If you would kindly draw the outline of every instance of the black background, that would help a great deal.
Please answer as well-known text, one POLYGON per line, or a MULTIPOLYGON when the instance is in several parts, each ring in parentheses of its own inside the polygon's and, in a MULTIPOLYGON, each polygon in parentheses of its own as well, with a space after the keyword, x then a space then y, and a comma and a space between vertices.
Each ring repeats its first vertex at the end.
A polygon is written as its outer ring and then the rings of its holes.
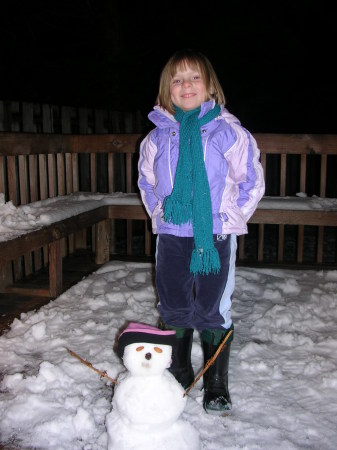
POLYGON ((70 106, 107 107, 122 111, 140 111, 146 115, 152 108, 157 93, 160 70, 174 51, 186 47, 196 48, 204 52, 212 62, 225 92, 228 109, 237 116, 245 126, 253 132, 337 133, 335 106, 336 97, 336 25, 331 2, 319 1, 241 1, 231 0, 177 1, 138 1, 134 4, 126 1, 103 0, 13 1, 1 2, 1 37, 0 100, 43 102, 70 106))

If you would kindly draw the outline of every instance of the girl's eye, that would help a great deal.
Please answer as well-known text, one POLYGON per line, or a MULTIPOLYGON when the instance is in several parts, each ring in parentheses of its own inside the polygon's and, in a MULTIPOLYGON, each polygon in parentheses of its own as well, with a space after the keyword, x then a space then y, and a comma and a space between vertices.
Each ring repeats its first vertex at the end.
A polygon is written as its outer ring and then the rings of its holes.
POLYGON ((173 79, 172 82, 172 84, 180 84, 181 82, 181 80, 179 79, 173 79))
POLYGON ((194 77, 193 75, 193 80, 200 80, 201 79, 200 75, 195 75, 194 77))

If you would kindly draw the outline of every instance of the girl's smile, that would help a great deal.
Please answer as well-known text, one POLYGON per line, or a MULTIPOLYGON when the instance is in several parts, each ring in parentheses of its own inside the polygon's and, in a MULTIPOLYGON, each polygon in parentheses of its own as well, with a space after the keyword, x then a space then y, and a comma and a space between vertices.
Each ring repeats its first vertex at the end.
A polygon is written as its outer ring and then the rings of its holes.
POLYGON ((171 99, 174 104, 184 111, 192 110, 200 106, 202 102, 207 101, 207 96, 206 87, 198 70, 192 69, 187 65, 177 71, 177 72, 172 79, 170 85, 170 89, 171 99))

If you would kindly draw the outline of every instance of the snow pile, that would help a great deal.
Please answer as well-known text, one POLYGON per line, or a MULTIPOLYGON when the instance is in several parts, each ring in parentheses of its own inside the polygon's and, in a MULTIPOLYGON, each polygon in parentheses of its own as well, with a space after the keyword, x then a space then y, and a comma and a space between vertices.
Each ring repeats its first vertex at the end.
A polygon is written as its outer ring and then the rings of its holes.
MULTIPOLYGON (((235 449, 296 449, 303 448, 331 450, 336 449, 337 373, 337 271, 315 272, 245 268, 238 268, 233 305, 235 332, 230 361, 229 386, 234 408, 230 416, 223 418, 206 415, 202 407, 202 380, 189 393, 181 418, 199 431, 202 449, 212 450, 235 449)), ((69 354, 67 347, 115 379, 124 369, 114 350, 116 337, 126 322, 133 321, 156 325, 158 317, 155 290, 153 286, 153 265, 145 263, 110 262, 38 311, 22 315, 20 320, 15 320, 10 330, 0 337, 0 372, 2 376, 0 387, 0 441, 11 448, 39 448, 55 450, 106 450, 108 446, 107 419, 112 410, 112 387, 110 382, 69 354)), ((194 332, 192 361, 196 374, 202 369, 202 352, 198 333, 194 332)), ((128 438, 137 444, 137 433, 131 430, 128 438)), ((173 440, 170 448, 176 448, 173 440)))
MULTIPOLYGON (((95 209, 103 205, 118 205, 122 204, 131 205, 142 205, 139 195, 134 193, 113 193, 109 194, 89 193, 75 193, 64 196, 60 196, 15 207, 11 201, 6 203, 4 200, 4 194, 0 194, 0 242, 22 235, 26 232, 35 230, 43 226, 60 221, 81 213, 95 209)), ((337 199, 330 198, 308 197, 300 193, 295 197, 283 197, 280 203, 280 197, 263 197, 258 206, 258 209, 310 210, 318 210, 337 211, 337 199)))
POLYGON ((302 193, 298 193, 296 197, 279 197, 267 196, 262 198, 258 205, 258 209, 271 209, 294 210, 307 210, 305 211, 312 210, 333 211, 337 212, 337 198, 324 198, 316 196, 308 197, 302 193))
POLYGON ((64 196, 55 197, 15 207, 12 202, 4 202, 4 194, 0 194, 0 241, 8 240, 21 235, 26 232, 38 229, 45 225, 51 224, 85 212, 93 210, 104 205, 117 205, 121 204, 134 205, 141 205, 141 200, 137 194, 116 193, 108 194, 75 193, 64 196))

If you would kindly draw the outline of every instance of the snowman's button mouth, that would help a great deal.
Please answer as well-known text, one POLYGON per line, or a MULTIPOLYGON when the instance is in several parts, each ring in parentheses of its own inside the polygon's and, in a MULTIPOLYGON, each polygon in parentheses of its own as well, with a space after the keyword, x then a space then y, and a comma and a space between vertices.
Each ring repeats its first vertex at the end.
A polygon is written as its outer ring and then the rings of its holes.
POLYGON ((147 362, 142 362, 141 366, 145 368, 151 368, 151 364, 147 362))

